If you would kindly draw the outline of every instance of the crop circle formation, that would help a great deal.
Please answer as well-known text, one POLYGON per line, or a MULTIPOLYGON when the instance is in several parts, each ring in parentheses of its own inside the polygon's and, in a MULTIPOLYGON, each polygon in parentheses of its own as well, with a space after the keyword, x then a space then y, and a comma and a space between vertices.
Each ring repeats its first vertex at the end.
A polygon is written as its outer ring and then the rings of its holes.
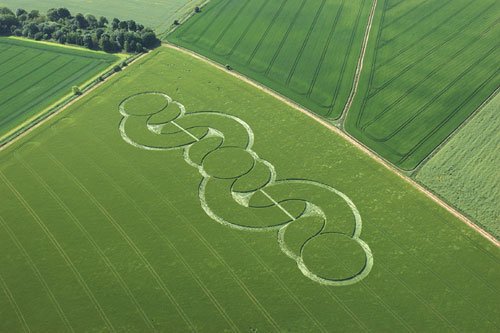
POLYGON ((234 116, 214 111, 186 112, 185 107, 162 92, 144 92, 127 97, 118 107, 123 117, 119 126, 120 133, 125 142, 139 149, 159 151, 181 150, 186 163, 198 169, 203 178, 198 190, 201 206, 210 218, 224 226, 238 230, 256 232, 277 232, 277 241, 282 252, 295 261, 300 271, 311 280, 324 285, 341 286, 357 283, 369 274, 373 265, 373 257, 369 246, 360 238, 362 222, 358 209, 348 196, 328 185, 306 179, 278 179, 274 166, 268 161, 260 158, 253 150, 254 134, 249 124, 234 116), (338 222, 339 217, 332 208, 318 202, 318 192, 333 204, 349 208, 352 214, 348 221, 341 226, 338 222), (262 187, 243 190, 234 184, 252 184, 253 171, 261 177, 263 168, 267 169, 271 179, 262 183, 262 187), (218 146, 208 144, 212 138, 217 138, 218 146), (287 237, 288 230, 294 230, 293 237, 287 237), (204 156, 199 159, 200 149, 204 156), (228 128, 228 119, 232 125, 228 128), (320 222, 311 224, 312 220, 320 222), (191 150, 196 144, 196 150, 191 150))

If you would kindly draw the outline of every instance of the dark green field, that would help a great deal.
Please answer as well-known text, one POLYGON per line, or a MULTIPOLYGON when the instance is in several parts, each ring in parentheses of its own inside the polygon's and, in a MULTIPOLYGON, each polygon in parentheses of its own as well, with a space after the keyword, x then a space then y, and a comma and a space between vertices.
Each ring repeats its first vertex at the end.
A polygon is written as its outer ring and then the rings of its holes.
POLYGON ((337 118, 344 107, 351 87, 372 1, 323 0, 313 2, 305 0, 279 0, 275 1, 259 0, 248 1, 230 0, 214 0, 207 5, 201 14, 195 16, 168 37, 171 42, 186 47, 217 61, 222 64, 229 64, 238 71, 251 77, 323 116, 329 118, 337 118))
POLYGON ((71 48, 9 38, 0 38, 0 139, 5 135, 49 106, 66 95, 70 94, 73 86, 82 84, 107 68, 120 59, 118 56, 71 48))
POLYGON ((364 70, 360 84, 358 97, 349 114, 345 125, 348 131, 391 162, 404 169, 412 169, 421 161, 484 102, 500 84, 500 69, 497 62, 500 57, 500 2, 493 0, 474 1, 464 0, 443 1, 439 0, 423 1, 386 0, 379 2, 379 10, 375 22, 376 26, 369 44, 364 70))
POLYGON ((187 332, 347 332, 371 331, 378 332, 497 332, 500 325, 500 250, 415 188, 327 128, 259 90, 200 61, 170 49, 160 48, 144 57, 63 112, 0 153, 0 332, 81 332, 187 332))

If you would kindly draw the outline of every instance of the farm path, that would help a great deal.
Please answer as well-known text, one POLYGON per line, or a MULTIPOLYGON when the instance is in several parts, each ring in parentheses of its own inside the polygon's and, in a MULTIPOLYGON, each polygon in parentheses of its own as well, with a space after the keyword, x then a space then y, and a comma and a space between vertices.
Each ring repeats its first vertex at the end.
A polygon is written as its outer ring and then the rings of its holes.
POLYGON ((339 123, 343 126, 344 121, 351 107, 358 90, 359 83, 361 78, 361 74, 363 67, 368 43, 375 13, 376 11, 378 0, 374 0, 372 6, 369 17, 363 40, 362 48, 359 56, 354 79, 348 99, 345 105, 339 118, 339 123))
POLYGON ((162 46, 187 54, 235 77, 268 94, 281 101, 289 106, 313 119, 351 143, 361 151, 377 161, 389 170, 414 187, 473 229, 496 246, 500 248, 500 242, 493 236, 481 228, 457 210, 445 202, 436 195, 423 186, 404 174, 379 156, 352 136, 308 110, 296 103, 280 94, 261 84, 239 73, 233 71, 229 71, 223 66, 201 55, 187 49, 174 45, 165 42, 162 46))

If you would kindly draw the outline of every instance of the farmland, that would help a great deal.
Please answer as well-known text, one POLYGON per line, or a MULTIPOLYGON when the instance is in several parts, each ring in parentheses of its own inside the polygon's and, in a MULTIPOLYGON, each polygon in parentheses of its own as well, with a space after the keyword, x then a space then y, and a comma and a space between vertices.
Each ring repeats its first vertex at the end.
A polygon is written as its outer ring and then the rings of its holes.
POLYGON ((345 126, 349 132, 394 164, 404 169, 411 170, 476 110, 500 84, 500 75, 498 64, 500 53, 498 16, 500 12, 500 2, 493 0, 473 2, 467 0, 449 1, 398 1, 388 0, 380 2, 380 9, 375 20, 378 27, 369 43, 365 64, 359 88, 359 94, 347 118, 345 126))
POLYGON ((224 0, 213 0, 205 7, 202 13, 194 17, 168 37, 169 41, 193 50, 222 64, 228 64, 238 71, 260 82, 319 114, 328 118, 338 118, 348 98, 372 3, 368 0, 356 1, 342 1, 326 0, 311 2, 305 0, 277 1, 256 0, 252 1, 224 0))
POLYGON ((166 30, 173 24, 174 20, 182 18, 187 13, 192 11, 196 5, 201 3, 203 0, 158 0, 153 2, 146 0, 131 1, 111 0, 106 0, 105 3, 100 1, 62 0, 0 0, 0 6, 6 6, 14 9, 19 8, 23 8, 29 11, 33 9, 39 10, 44 12, 51 8, 64 7, 75 13, 92 14, 98 16, 104 16, 111 19, 116 17, 122 20, 127 20, 132 19, 142 23, 156 30, 157 33, 161 33, 166 30))
POLYGON ((188 331, 324 331, 496 331, 500 323, 500 304, 497 295, 500 287, 499 250, 408 183, 317 122, 243 82, 196 59, 162 47, 145 56, 38 129, 0 152, 0 253, 0 331, 188 331))
POLYGON ((401 169, 412 170, 471 114, 500 85, 500 76, 497 60, 500 56, 498 15, 500 11, 500 2, 493 0, 475 2, 467 1, 412 0, 348 1, 324 0, 311 4, 305 1, 256 1, 214 0, 202 12, 183 25, 167 39, 173 43, 187 48, 234 69, 282 94, 328 120, 340 119, 338 125, 383 157, 401 169), (361 52, 371 6, 377 4, 366 50, 361 52), (364 60, 358 88, 354 91, 353 86, 358 60, 364 60), (355 91, 354 104, 350 107, 350 94, 355 91))
POLYGON ((9 38, 0 38, 0 95, 0 138, 49 106, 64 96, 70 94, 72 86, 82 84, 107 68, 121 58, 117 56, 65 47, 9 38))
POLYGON ((500 157, 498 153, 500 138, 500 120, 498 116, 498 110, 500 110, 500 95, 497 96, 482 110, 434 156, 424 166, 418 173, 416 178, 430 188, 470 216, 479 224, 498 238, 500 237, 500 227, 498 223, 500 212, 498 204, 500 200, 500 194, 498 190, 500 181, 498 170, 500 163, 500 157))

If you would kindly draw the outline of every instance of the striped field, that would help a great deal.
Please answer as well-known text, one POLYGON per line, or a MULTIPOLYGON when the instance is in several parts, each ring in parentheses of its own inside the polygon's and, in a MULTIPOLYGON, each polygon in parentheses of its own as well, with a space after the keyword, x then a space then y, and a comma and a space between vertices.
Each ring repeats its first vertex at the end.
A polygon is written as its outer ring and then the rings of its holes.
POLYGON ((120 58, 117 56, 55 45, 49 45, 31 41, 27 41, 10 38, 0 38, 0 139, 16 128, 20 124, 28 120, 66 95, 71 94, 73 86, 82 84, 110 66, 120 58))
POLYGON ((279 0, 275 1, 261 0, 244 1, 236 0, 214 0, 209 3, 200 14, 195 16, 168 37, 169 41, 193 50, 223 64, 229 64, 238 71, 251 77, 323 116, 329 118, 338 118, 348 97, 355 71, 372 2, 368 0, 355 1, 339 0, 324 0, 311 2, 306 0, 279 0))
POLYGON ((210 2, 202 12, 184 24, 167 39, 173 43, 194 51, 222 64, 228 64, 236 70, 267 86, 329 120, 337 120, 347 131, 386 159, 402 169, 412 170, 471 114, 500 84, 498 61, 500 55, 499 32, 500 1, 492 0, 477 1, 461 0, 362 0, 358 1, 328 0, 315 1, 299 0, 264 1, 215 0, 210 2), (373 25, 370 15, 374 5, 373 25), (365 50, 365 33, 369 38, 365 50), (361 69, 360 76, 356 74, 356 68, 361 69), (355 97, 351 108, 351 93, 355 97))
POLYGON ((190 56, 162 46, 137 61, 31 133, 0 152, 0 332, 336 332, 449 332, 497 332, 500 325, 500 250, 412 186, 326 127, 248 84, 190 56))
POLYGON ((495 0, 470 1, 466 0, 381 0, 374 23, 376 27, 372 32, 359 89, 359 94, 347 118, 345 126, 349 132, 394 164, 410 171, 475 111, 493 92, 500 84, 500 69, 497 62, 500 57, 500 2, 495 0))

